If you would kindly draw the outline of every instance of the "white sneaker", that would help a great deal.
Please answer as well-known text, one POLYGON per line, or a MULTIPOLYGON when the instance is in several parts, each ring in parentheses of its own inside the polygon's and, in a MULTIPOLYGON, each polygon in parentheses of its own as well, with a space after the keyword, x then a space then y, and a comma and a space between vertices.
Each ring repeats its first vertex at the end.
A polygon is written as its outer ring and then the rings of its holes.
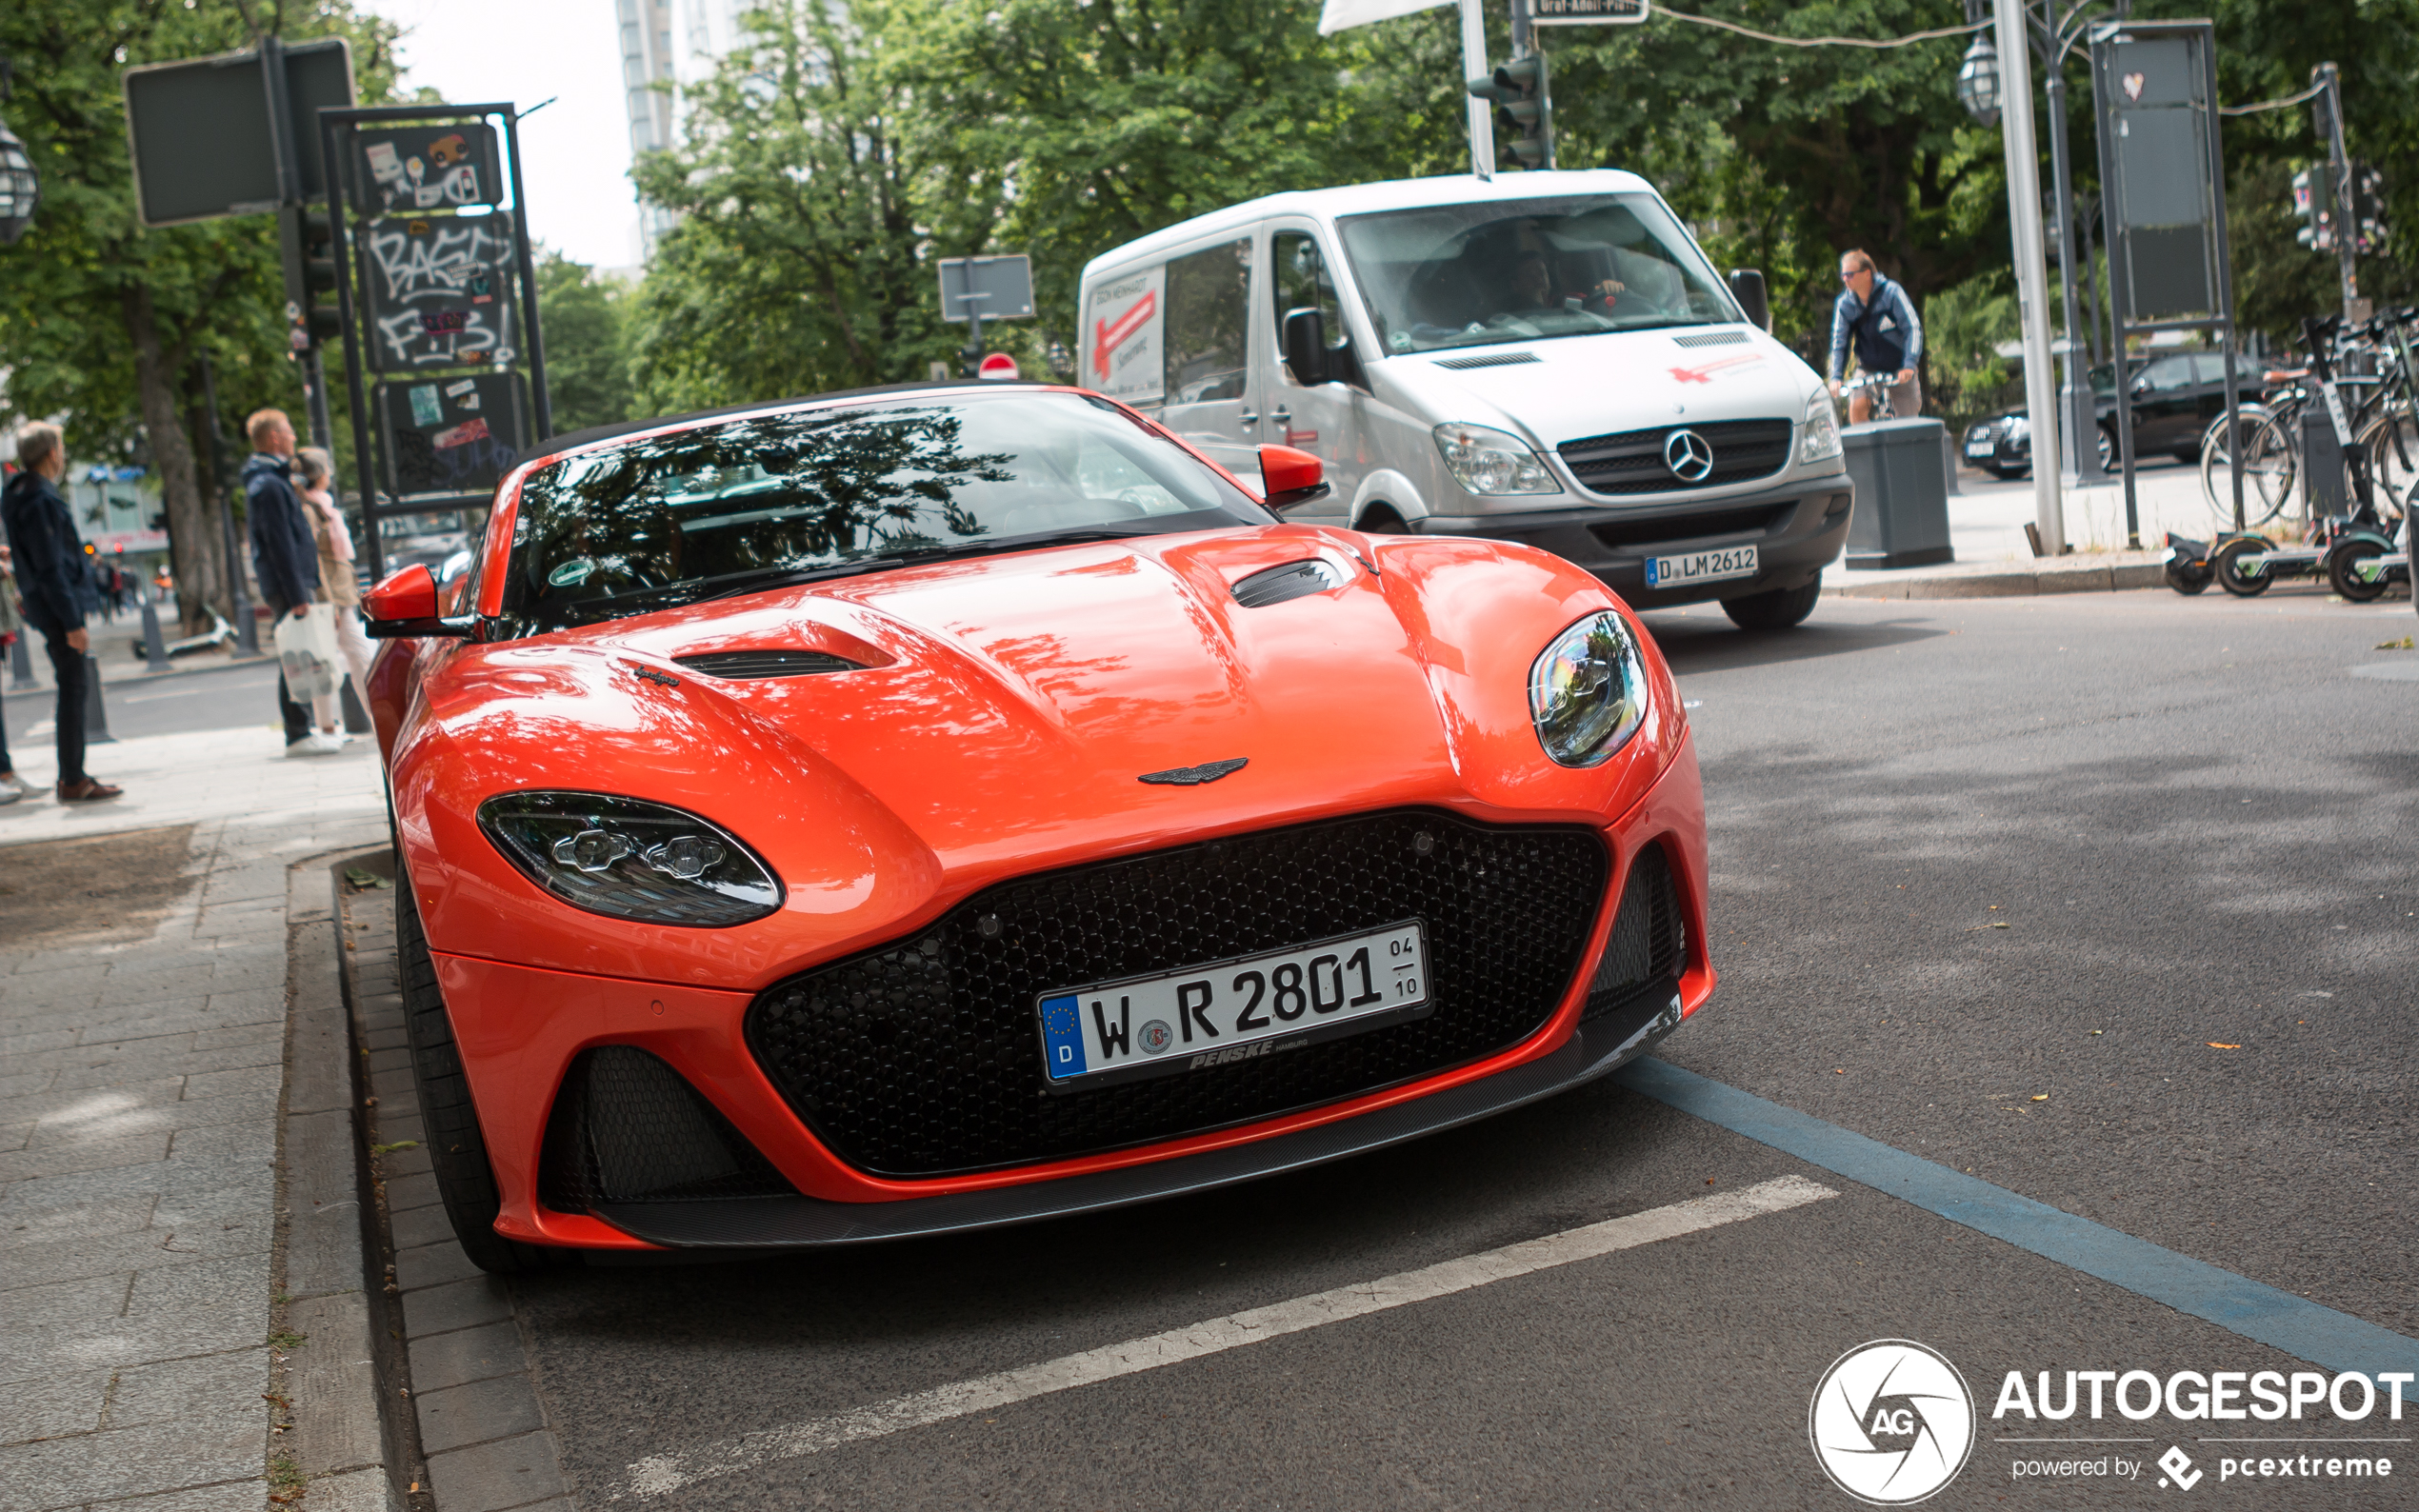
POLYGON ((289 757, 312 756, 332 754, 341 750, 341 745, 332 737, 313 730, 301 741, 290 744, 286 750, 289 757))

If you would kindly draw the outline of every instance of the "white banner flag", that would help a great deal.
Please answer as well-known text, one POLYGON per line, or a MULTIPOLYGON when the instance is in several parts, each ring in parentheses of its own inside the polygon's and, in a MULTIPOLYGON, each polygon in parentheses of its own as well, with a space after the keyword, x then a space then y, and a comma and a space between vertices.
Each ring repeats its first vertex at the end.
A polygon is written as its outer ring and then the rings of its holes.
POLYGON ((1454 3, 1454 0, 1324 0, 1319 30, 1324 36, 1347 29, 1410 14, 1423 10, 1454 3))

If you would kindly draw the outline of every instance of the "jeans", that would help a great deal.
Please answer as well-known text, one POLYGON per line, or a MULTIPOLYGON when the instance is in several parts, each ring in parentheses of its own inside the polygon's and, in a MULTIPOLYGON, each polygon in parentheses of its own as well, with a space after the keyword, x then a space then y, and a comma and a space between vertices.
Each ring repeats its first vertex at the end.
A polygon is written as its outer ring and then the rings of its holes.
POLYGON ((85 781, 86 713, 89 686, 86 654, 68 645, 67 631, 42 627, 57 687, 55 717, 59 783, 71 785, 85 781))

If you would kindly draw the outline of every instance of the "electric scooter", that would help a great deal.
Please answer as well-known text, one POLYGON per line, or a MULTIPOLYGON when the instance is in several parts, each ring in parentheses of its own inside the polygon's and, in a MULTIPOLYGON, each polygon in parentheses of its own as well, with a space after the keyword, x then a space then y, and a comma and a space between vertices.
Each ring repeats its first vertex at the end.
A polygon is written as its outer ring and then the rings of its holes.
MULTIPOLYGON (((2393 553, 2396 544, 2376 511, 2368 456, 2355 443, 2331 357, 2330 342, 2341 317, 2306 317, 2303 326, 2315 387, 2322 397, 2337 441, 2341 462, 2351 476, 2357 506, 2349 516, 2330 516, 2313 522, 2310 540, 2296 546, 2281 546, 2257 536, 2235 536, 2218 545, 2208 559, 2216 582, 2229 592, 2243 597, 2257 596, 2276 581, 2296 577, 2325 577, 2334 586, 2339 578, 2365 588, 2367 579, 2353 577, 2353 562, 2393 553)), ((2364 596, 2373 598, 2385 590, 2382 581, 2364 596)))

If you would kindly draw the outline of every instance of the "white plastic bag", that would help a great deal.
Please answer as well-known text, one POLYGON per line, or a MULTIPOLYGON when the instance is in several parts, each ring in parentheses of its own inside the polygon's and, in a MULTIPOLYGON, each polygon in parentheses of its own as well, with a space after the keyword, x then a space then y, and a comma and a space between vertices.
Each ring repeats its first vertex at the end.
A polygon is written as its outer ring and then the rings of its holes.
POLYGON ((274 642, 290 697, 299 702, 331 699, 342 674, 339 666, 332 605, 311 604, 300 619, 290 613, 279 617, 274 633, 274 642))

